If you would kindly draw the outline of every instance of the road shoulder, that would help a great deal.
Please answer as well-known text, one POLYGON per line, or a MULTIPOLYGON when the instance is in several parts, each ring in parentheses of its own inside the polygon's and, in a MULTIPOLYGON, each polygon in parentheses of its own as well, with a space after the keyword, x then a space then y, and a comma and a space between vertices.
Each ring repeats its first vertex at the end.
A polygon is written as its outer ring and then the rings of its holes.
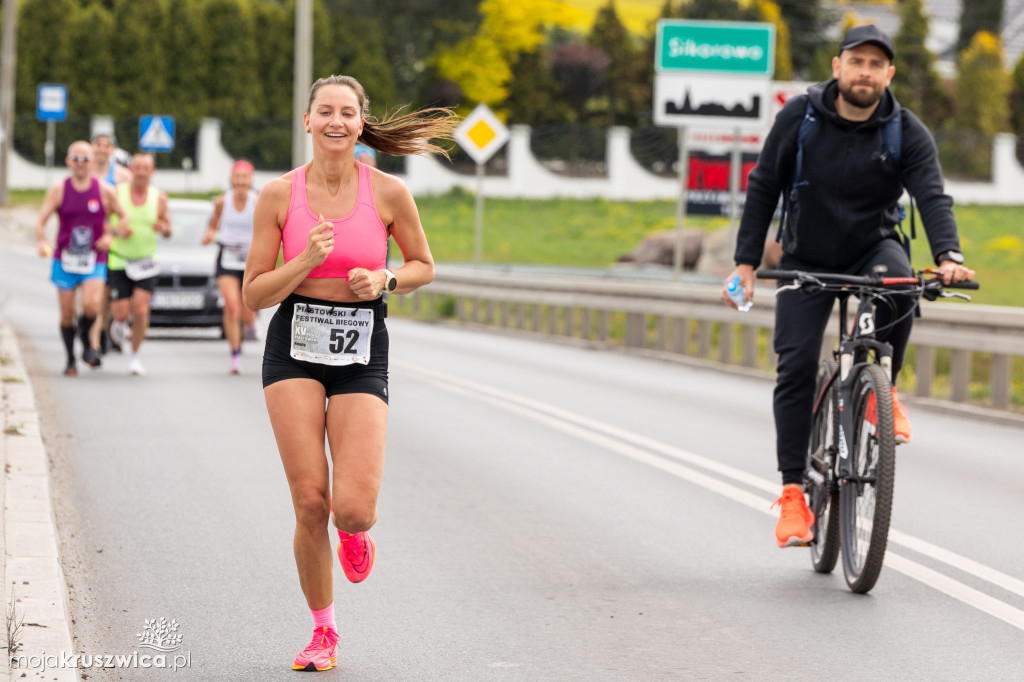
MULTIPOLYGON (((15 655, 27 657, 60 656, 62 652, 73 653, 68 589, 61 562, 55 522, 49 467, 33 390, 14 331, 4 319, 0 318, 0 390, 3 424, 0 458, 5 473, 2 497, 3 510, 2 569, 5 611, 13 601, 19 619, 24 619, 19 639, 21 647, 15 655)), ((21 668, 25 679, 42 678, 60 680, 78 680, 76 670, 38 667, 21 668)), ((4 666, 14 666, 5 654, 4 666)))

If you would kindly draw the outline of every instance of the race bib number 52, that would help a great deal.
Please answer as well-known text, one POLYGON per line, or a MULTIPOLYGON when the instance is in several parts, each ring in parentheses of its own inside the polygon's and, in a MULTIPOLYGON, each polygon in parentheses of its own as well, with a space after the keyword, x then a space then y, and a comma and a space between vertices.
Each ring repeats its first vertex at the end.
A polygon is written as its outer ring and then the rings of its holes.
POLYGON ((295 303, 291 327, 291 341, 290 354, 293 359, 335 366, 340 366, 356 363, 367 365, 370 358, 370 339, 373 331, 374 314, 372 310, 364 308, 348 308, 317 304, 295 303))

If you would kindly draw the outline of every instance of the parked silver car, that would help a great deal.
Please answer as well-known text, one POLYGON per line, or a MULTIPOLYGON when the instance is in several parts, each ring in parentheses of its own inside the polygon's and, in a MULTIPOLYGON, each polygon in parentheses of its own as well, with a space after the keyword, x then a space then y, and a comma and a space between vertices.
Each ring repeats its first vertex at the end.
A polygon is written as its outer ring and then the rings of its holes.
POLYGON ((219 293, 215 278, 215 261, 217 253, 214 247, 203 247, 200 242, 213 210, 212 201, 172 198, 167 201, 173 236, 167 240, 159 239, 157 247, 157 259, 160 265, 160 272, 151 303, 150 325, 157 327, 216 327, 221 325, 223 301, 219 293))

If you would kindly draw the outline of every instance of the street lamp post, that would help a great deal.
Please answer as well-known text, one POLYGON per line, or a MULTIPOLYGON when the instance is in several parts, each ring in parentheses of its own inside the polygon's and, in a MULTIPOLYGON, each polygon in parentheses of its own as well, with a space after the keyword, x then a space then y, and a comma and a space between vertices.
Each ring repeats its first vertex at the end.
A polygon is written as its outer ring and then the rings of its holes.
POLYGON ((0 51, 0 206, 9 204, 8 187, 8 170, 9 152, 13 143, 13 114, 15 93, 17 17, 17 0, 4 0, 2 19, 3 24, 0 51))
POLYGON ((306 163, 306 145, 303 118, 308 90, 312 83, 312 0, 296 0, 293 97, 293 125, 292 168, 297 167, 306 163))

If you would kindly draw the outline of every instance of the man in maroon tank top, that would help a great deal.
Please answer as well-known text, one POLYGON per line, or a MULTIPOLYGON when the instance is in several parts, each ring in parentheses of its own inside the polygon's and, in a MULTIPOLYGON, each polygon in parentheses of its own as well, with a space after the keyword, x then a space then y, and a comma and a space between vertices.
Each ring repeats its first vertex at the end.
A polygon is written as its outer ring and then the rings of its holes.
POLYGON ((113 187, 100 182, 91 174, 92 146, 86 141, 76 141, 69 146, 65 164, 72 170, 70 177, 53 185, 46 193, 36 226, 38 252, 41 257, 53 256, 51 279, 58 288, 61 333, 67 355, 66 375, 75 376, 77 372, 74 354, 76 290, 82 288, 82 312, 78 320, 78 329, 83 347, 82 360, 93 368, 101 366, 98 350, 90 343, 89 332, 97 316, 105 286, 107 255, 113 235, 107 218, 112 212, 124 219, 124 213, 118 203, 113 187), (59 221, 54 247, 45 236, 46 223, 55 212, 59 221))

